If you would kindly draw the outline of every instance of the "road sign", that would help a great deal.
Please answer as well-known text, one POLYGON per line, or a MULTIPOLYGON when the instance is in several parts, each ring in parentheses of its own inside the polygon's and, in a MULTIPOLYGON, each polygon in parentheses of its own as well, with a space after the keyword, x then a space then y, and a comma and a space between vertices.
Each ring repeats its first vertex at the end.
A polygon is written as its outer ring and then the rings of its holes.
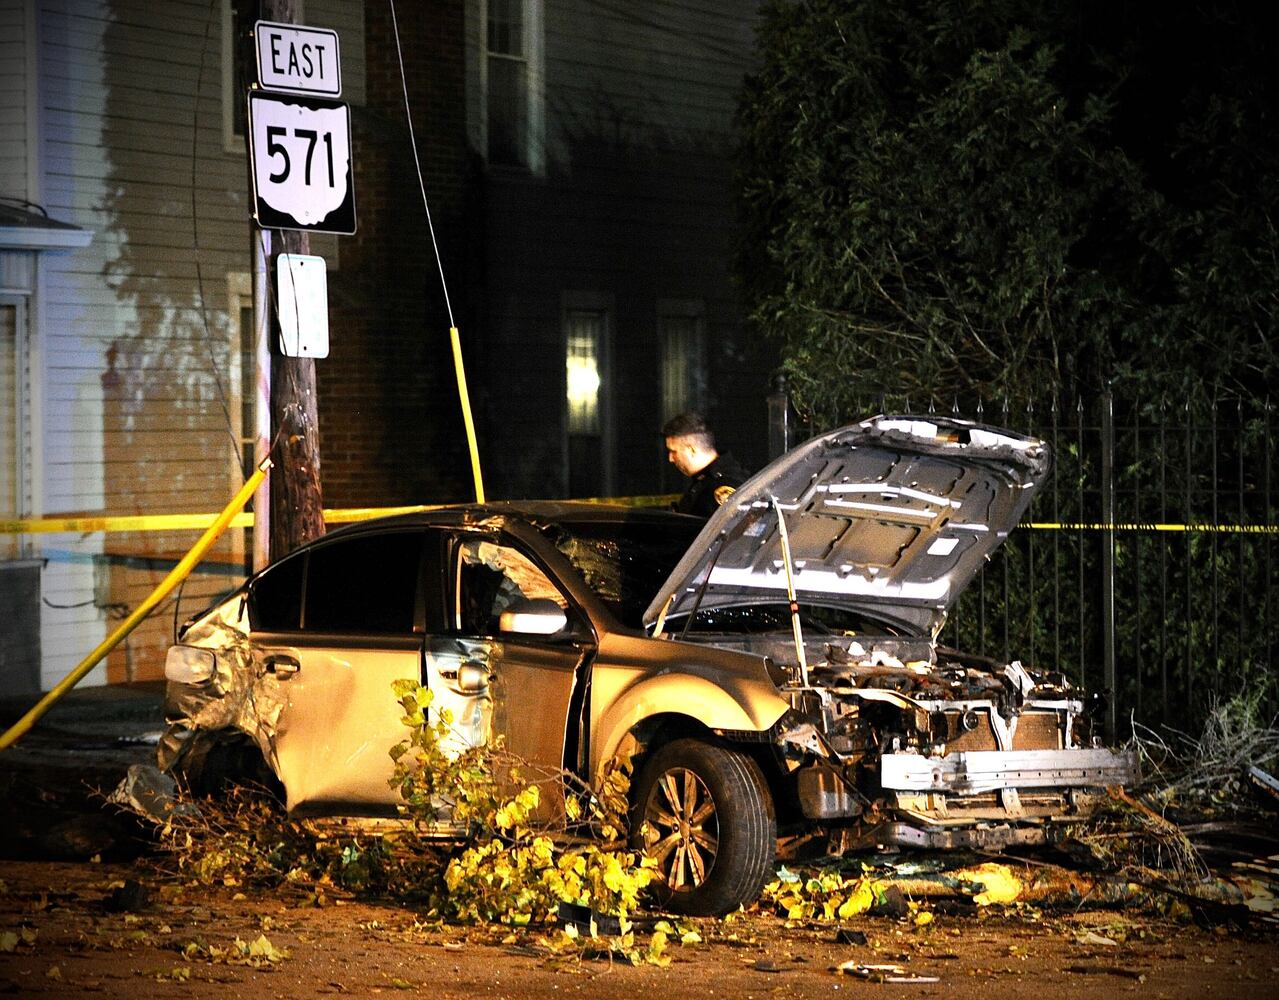
POLYGON ((341 79, 338 34, 331 30, 258 20, 255 24, 254 31, 259 83, 264 89, 276 92, 321 96, 335 98, 341 96, 341 79))
POLYGON ((356 223, 349 113, 346 104, 314 98, 276 95, 252 90, 248 96, 251 172, 253 180, 255 206, 254 217, 262 228, 303 230, 351 235, 356 231, 356 223))
POLYGON ((329 352, 329 334, 326 263, 321 256, 280 253, 276 258, 277 280, 277 294, 281 353, 287 357, 327 358, 329 352))

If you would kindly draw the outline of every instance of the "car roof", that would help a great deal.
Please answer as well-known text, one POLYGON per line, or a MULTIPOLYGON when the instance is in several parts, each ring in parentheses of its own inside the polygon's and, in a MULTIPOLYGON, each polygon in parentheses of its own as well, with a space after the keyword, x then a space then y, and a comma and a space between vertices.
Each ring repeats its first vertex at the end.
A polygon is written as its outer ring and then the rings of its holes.
POLYGON ((375 518, 334 529, 315 542, 362 533, 417 527, 453 527, 475 525, 502 518, 513 518, 537 525, 564 523, 620 524, 625 523, 684 523, 695 519, 663 509, 566 500, 523 500, 519 501, 498 501, 482 504, 447 505, 420 511, 375 518))

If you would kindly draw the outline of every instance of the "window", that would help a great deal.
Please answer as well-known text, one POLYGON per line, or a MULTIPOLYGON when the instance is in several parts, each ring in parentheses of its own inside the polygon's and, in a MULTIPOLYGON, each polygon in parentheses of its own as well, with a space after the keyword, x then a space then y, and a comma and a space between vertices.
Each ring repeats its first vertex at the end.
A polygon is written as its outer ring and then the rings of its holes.
POLYGON ((596 521, 573 522, 564 521, 544 531, 560 551, 566 556, 588 586, 624 624, 636 628, 643 628, 642 616, 649 603, 701 530, 701 523, 686 524, 615 523, 596 521))
POLYGON ((491 164, 518 166, 541 172, 541 99, 540 95, 541 29, 541 0, 486 0, 484 21, 485 29, 482 73, 487 156, 491 164))
POLYGON ((705 368, 702 326, 702 310, 699 303, 661 303, 659 307, 659 336, 662 422, 682 412, 704 409, 705 401, 705 368))
POLYGON ((601 360, 604 325, 604 313, 596 310, 569 310, 566 319, 566 378, 569 434, 599 436, 601 427, 600 414, 601 360))
POLYGON ((254 630, 269 631, 295 631, 299 629, 301 620, 302 587, 308 553, 303 551, 274 564, 253 581, 249 608, 251 624, 254 630))
POLYGON ((257 387, 255 383, 255 337, 253 308, 251 304, 239 306, 237 347, 238 363, 238 393, 233 392, 233 397, 238 395, 239 404, 232 420, 238 420, 237 437, 239 445, 240 471, 245 482, 250 477, 255 467, 256 429, 255 410, 257 387))
MULTIPOLYGON (((660 408, 662 423, 680 413, 693 410, 704 412, 706 403, 706 375, 703 311, 700 301, 664 300, 658 303, 658 366, 660 382, 660 408)), ((658 480, 664 489, 670 491, 683 490, 684 480, 669 461, 664 441, 657 442, 658 480)))
POLYGON ((258 3, 254 0, 222 0, 222 84, 223 142, 226 151, 243 154, 246 128, 245 86, 255 72, 252 64, 245 66, 245 59, 251 56, 247 35, 257 17, 258 3))
POLYGON ((611 490, 613 460, 611 443, 609 353, 609 296, 592 293, 571 293, 566 295, 563 318, 565 335, 565 411, 567 474, 567 496, 586 497, 607 495, 611 490))
MULTIPOLYGON (((260 15, 258 0, 222 0, 222 72, 223 144, 227 152, 244 154, 247 112, 245 94, 248 84, 256 79, 256 57, 249 35, 260 15)), ((300 25, 306 23, 303 0, 298 0, 293 20, 300 25)))
POLYGON ((424 536, 421 532, 402 531, 353 538, 318 545, 311 550, 306 582, 303 627, 308 632, 406 635, 413 633, 424 536))
MULTIPOLYGON (((247 272, 227 272, 230 362, 227 385, 228 396, 227 410, 236 446, 230 458, 228 473, 231 484, 235 489, 251 475, 255 465, 255 382, 253 311, 250 278, 247 272)), ((253 528, 247 527, 227 531, 232 544, 232 556, 238 562, 247 564, 252 550, 253 528)), ((253 511, 254 499, 250 498, 245 511, 253 511)))
MULTIPOLYGON (((0 516, 19 517, 22 513, 22 475, 21 462, 22 448, 20 428, 18 339, 20 302, 0 297, 0 512, 0 516)), ((13 558, 18 555, 19 534, 0 535, 0 559, 13 558)))
POLYGON ((464 634, 481 636, 496 635, 500 630, 500 615, 525 601, 550 598, 564 610, 569 606, 567 600, 537 565, 516 549, 483 538, 468 538, 460 544, 457 566, 457 628, 464 634))

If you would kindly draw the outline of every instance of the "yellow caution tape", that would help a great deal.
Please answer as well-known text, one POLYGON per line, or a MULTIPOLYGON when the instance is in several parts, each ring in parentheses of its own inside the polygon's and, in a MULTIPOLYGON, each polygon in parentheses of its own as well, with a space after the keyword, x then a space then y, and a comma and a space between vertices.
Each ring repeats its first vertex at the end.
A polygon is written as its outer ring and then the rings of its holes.
MULTIPOLYGON (((211 523, 216 515, 205 513, 184 514, 119 516, 82 516, 0 520, 0 534, 82 533, 159 531, 172 530, 202 530, 211 523)), ((229 527, 244 527, 252 524, 252 514, 239 513, 231 521, 229 527)))
MULTIPOLYGON (((0 534, 103 533, 203 530, 211 524, 217 515, 210 513, 104 516, 71 516, 23 519, 0 519, 0 534)), ((322 513, 326 524, 352 523, 374 518, 431 511, 448 505, 436 505, 326 509, 322 513)), ((591 498, 572 502, 599 503, 640 507, 658 507, 668 505, 676 499, 676 495, 648 495, 644 496, 613 498, 591 498)), ((253 523, 253 513, 239 513, 231 521, 229 527, 236 528, 250 527, 253 523)))
MULTIPOLYGON (((212 513, 191 513, 123 516, 81 516, 0 520, 0 534, 93 533, 98 532, 113 533, 192 530, 202 530, 210 525, 217 515, 212 513)), ((405 507, 330 509, 323 511, 326 524, 355 522, 377 517, 420 512, 435 509, 440 505, 414 505, 405 507)), ((254 517, 251 512, 237 514, 231 521, 229 528, 252 527, 254 517)))

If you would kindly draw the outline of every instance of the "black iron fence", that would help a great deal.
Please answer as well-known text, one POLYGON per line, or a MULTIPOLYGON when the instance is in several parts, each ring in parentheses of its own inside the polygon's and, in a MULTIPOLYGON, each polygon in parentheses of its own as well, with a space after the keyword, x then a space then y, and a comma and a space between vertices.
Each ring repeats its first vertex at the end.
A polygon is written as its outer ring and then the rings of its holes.
MULTIPOLYGON (((1057 461, 1053 477, 1013 534, 955 606, 939 639, 943 644, 1062 671, 1091 690, 1110 692, 1109 724, 1114 735, 1125 737, 1131 720, 1195 730, 1212 700, 1239 695, 1250 699, 1266 721, 1279 712, 1279 684, 1274 657, 1279 630, 1279 588, 1275 579, 1279 510, 1273 480, 1277 457, 1271 402, 1233 398, 1205 406, 1128 400, 1106 393, 1028 410, 1000 405, 946 406, 945 412, 1037 435, 1051 443, 1057 461)), ((942 408, 876 398, 866 412, 938 412, 942 408)))

